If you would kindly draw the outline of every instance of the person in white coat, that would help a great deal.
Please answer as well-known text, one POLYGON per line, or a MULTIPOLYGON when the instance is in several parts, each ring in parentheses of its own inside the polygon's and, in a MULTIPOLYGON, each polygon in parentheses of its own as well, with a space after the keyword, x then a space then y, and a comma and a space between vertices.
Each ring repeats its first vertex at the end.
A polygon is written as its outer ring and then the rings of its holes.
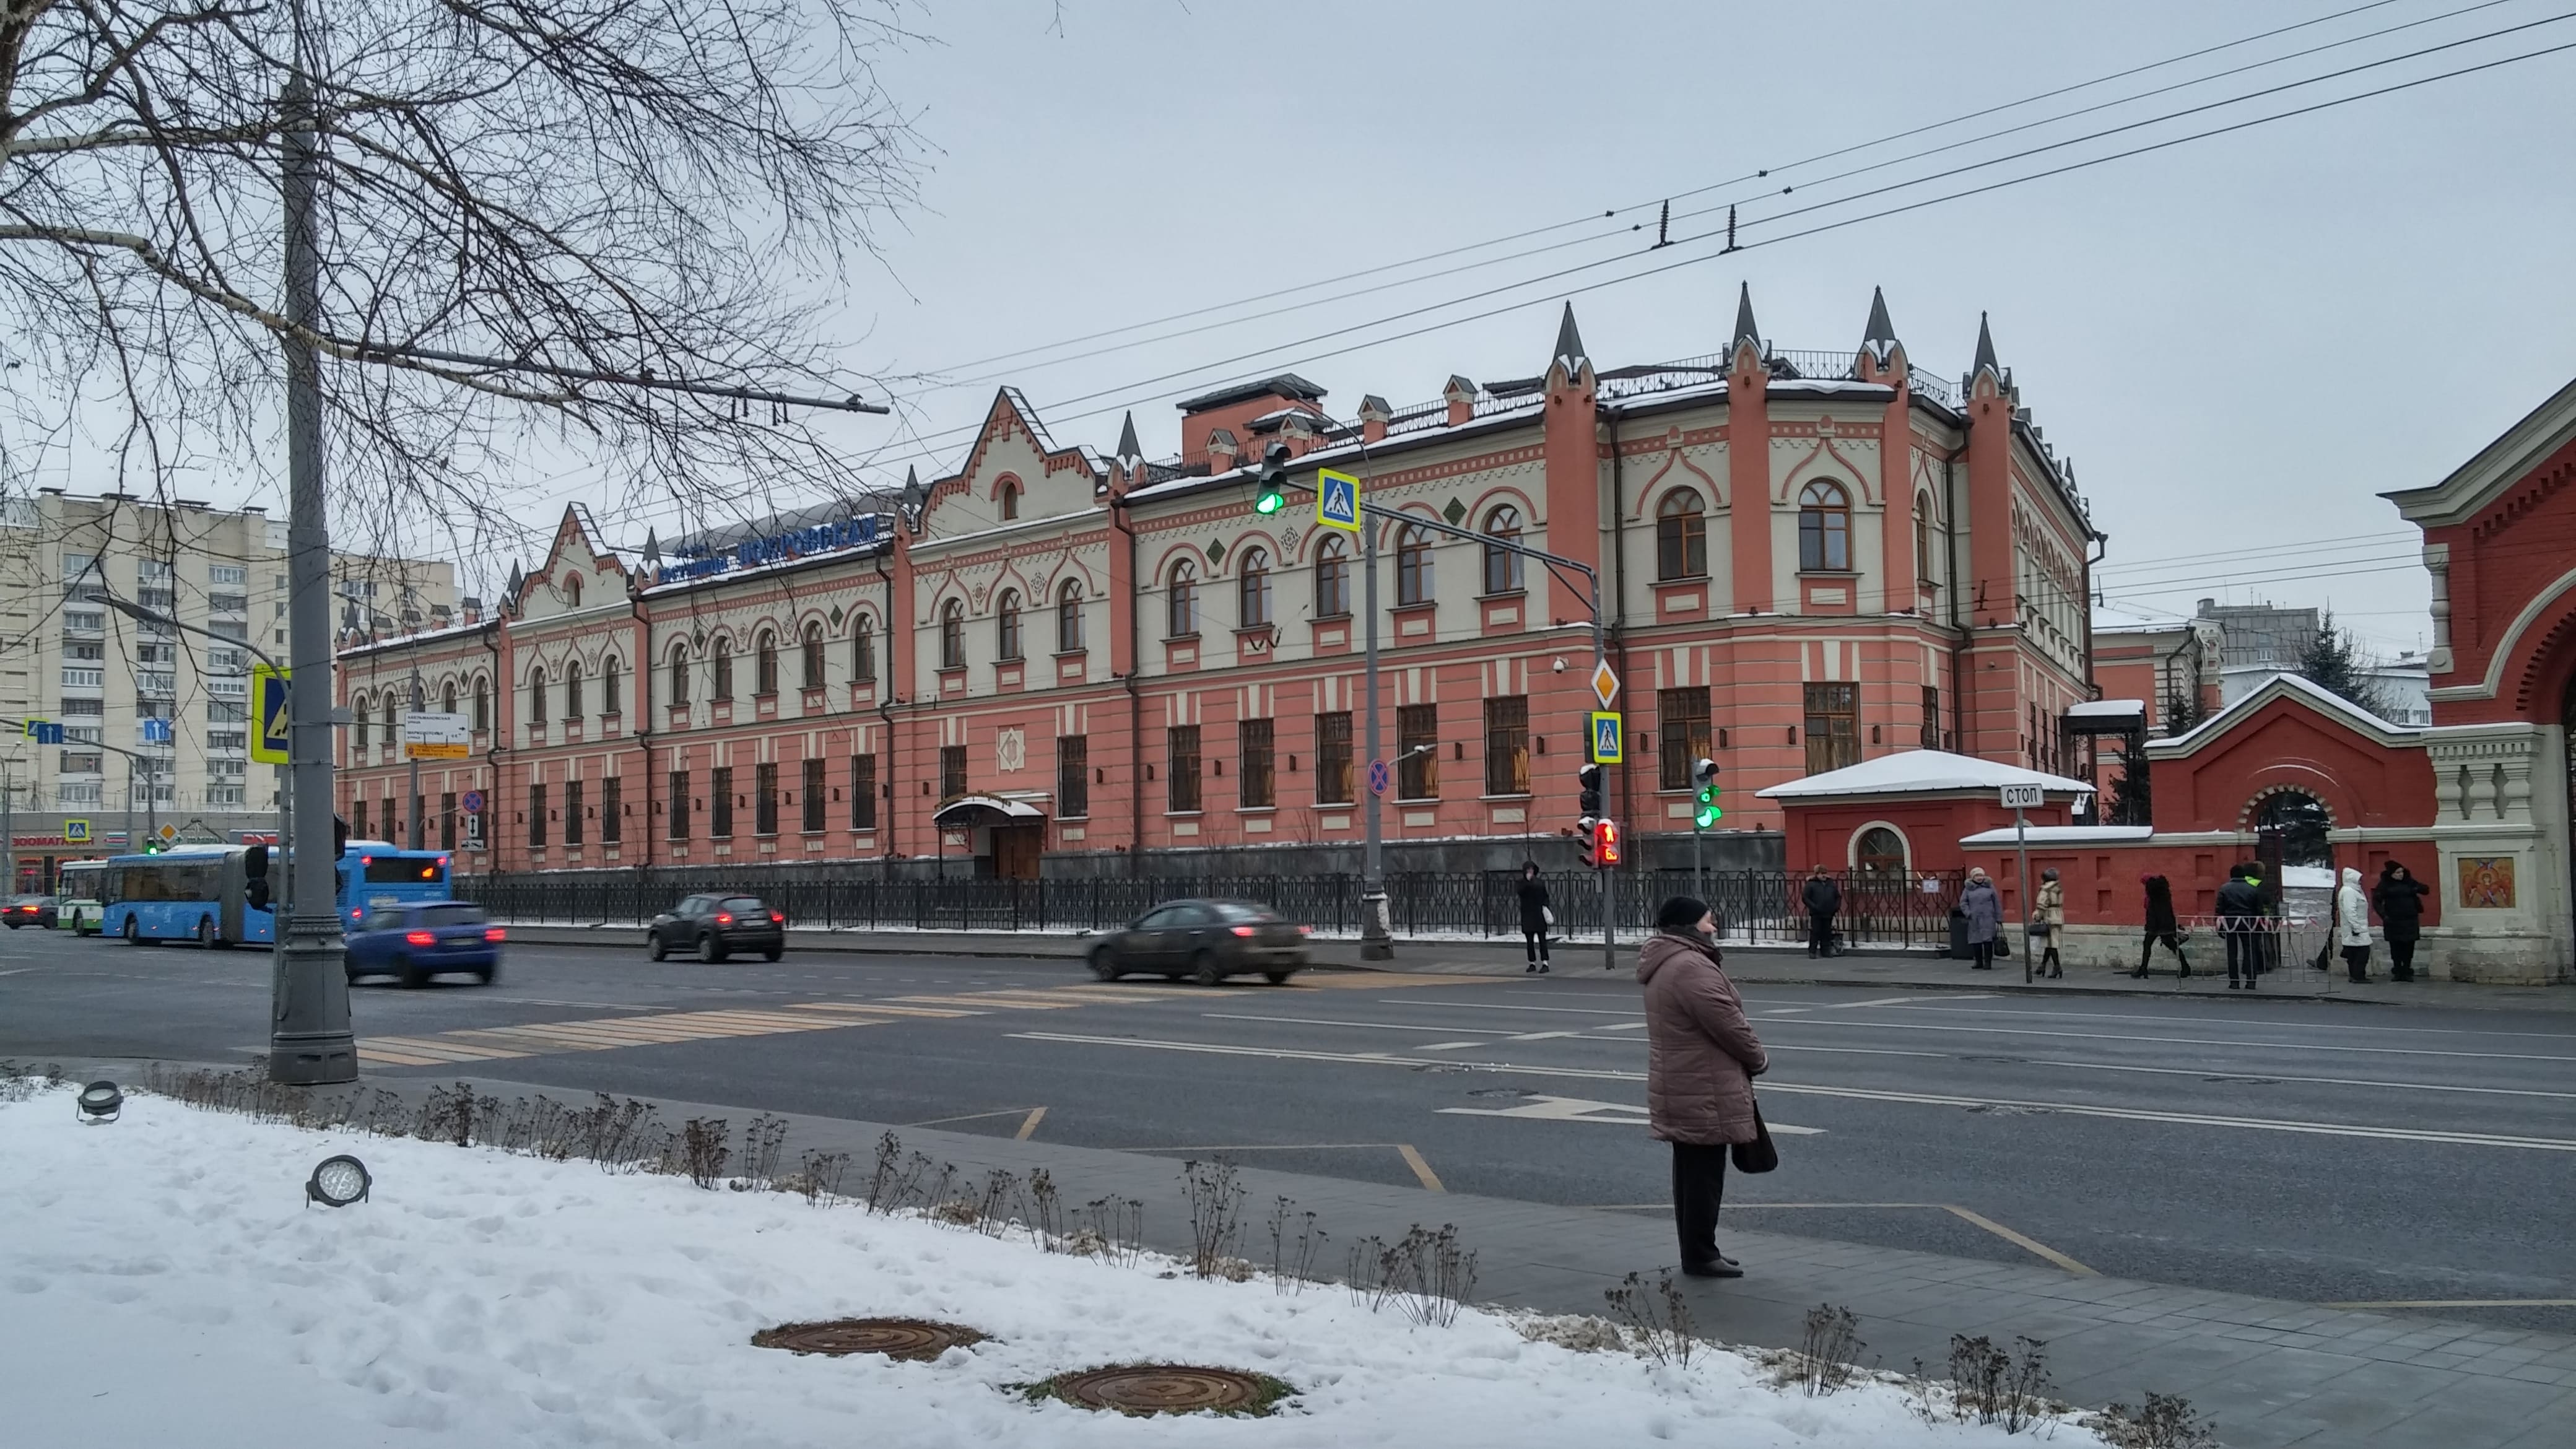
POLYGON ((2341 873, 2341 885, 2337 898, 2337 938, 2350 980, 2356 983, 2367 982, 2372 939, 2369 921, 2369 901, 2362 888, 2362 875, 2358 869, 2346 868, 2341 873))

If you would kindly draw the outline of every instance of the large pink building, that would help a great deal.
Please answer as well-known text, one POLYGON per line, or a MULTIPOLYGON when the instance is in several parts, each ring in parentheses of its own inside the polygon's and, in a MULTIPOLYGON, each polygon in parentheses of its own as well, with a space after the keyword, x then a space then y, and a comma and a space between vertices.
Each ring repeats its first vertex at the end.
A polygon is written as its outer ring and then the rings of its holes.
MULTIPOLYGON (((468 845, 467 792, 483 803, 482 866, 518 870, 971 856, 991 874, 1101 870, 1131 852, 1326 850, 1362 838, 1362 589, 1355 536, 1318 525, 1311 504, 1255 513, 1256 459, 1283 443, 1303 488, 1325 467, 1361 477, 1379 523, 1385 837, 1397 862, 1461 848, 1567 860, 1593 665, 1590 601, 1579 577, 1404 525, 1407 514, 1526 541, 1597 569, 1630 744, 1610 802, 1632 839, 1689 830, 1688 764, 1705 752, 1725 767, 1726 838, 1745 865, 1778 853, 1781 816, 1757 788, 1923 745, 2046 769, 2072 768, 2065 712, 2089 697, 2088 569, 2100 536, 1981 328, 1971 372, 1957 384, 1916 371, 1880 300, 1852 351, 1779 352, 1760 337, 1748 295, 1722 351, 1681 362, 1604 368, 1587 353, 1569 307, 1539 374, 1480 385, 1458 377, 1432 402, 1327 413, 1323 390, 1291 374, 1185 402, 1177 457, 1148 461, 1131 418, 1112 452, 1057 441, 1019 393, 1005 388, 952 473, 913 483, 897 512, 786 521, 771 539, 718 536, 621 556, 578 508, 490 615, 445 631, 353 644, 338 679, 353 713, 341 806, 364 833, 391 834, 417 812, 434 840, 468 845), (418 672, 427 701, 474 715, 473 758, 425 766, 415 805, 389 727, 418 672)), ((1854 832, 1836 866, 1911 864, 1915 844, 1894 829, 1854 832)))

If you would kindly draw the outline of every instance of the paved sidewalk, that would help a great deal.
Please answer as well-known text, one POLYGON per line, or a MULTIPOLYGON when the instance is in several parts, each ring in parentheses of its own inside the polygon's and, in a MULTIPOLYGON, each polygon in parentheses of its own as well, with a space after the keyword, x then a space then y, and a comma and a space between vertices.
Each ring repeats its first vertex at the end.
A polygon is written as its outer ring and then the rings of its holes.
MULTIPOLYGON (((2057 1394, 2082 1408, 2138 1399, 2147 1390, 2180 1394, 2216 1418, 2224 1444, 2242 1449, 2565 1449, 2576 1421, 2576 1337, 2332 1308, 2027 1267, 1728 1228, 1722 1237, 1749 1275, 1736 1282, 1683 1281, 1698 1332, 1723 1342, 1794 1347, 1805 1311, 1826 1302, 1856 1313, 1867 1359, 1886 1367, 1943 1366, 1952 1333, 2046 1339, 2057 1394)), ((1675 1260, 1670 1228, 1661 1214, 1561 1207, 1246 1168, 1244 1256, 1266 1266, 1270 1252, 1262 1222, 1278 1197, 1315 1212, 1332 1241, 1319 1268, 1335 1270, 1351 1244, 1370 1235, 1391 1243, 1413 1225, 1453 1224, 1478 1257, 1478 1300, 1554 1313, 1602 1314, 1605 1292, 1633 1270, 1652 1275, 1675 1260)), ((786 1162, 811 1149, 851 1153, 853 1181, 863 1182, 881 1132, 970 1176, 1047 1168, 1069 1207, 1106 1195, 1140 1199, 1148 1247, 1186 1253, 1190 1240, 1178 1156, 1111 1151, 832 1118, 790 1117, 786 1162)), ((751 1109, 668 1101, 658 1103, 665 1122, 720 1115, 740 1127, 751 1109)), ((424 1079, 371 1079, 366 1085, 417 1097, 436 1084, 424 1079)), ((506 1101, 535 1092, 520 1083, 483 1079, 477 1088, 506 1101)))

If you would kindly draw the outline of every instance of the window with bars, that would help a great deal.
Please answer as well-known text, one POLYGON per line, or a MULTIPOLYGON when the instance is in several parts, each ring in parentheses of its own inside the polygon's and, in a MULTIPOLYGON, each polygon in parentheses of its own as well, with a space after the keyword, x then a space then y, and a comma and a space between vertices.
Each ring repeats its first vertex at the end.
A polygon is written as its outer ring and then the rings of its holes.
POLYGON ((565 784, 563 809, 565 813, 563 840, 566 845, 577 847, 585 843, 583 812, 585 800, 585 781, 573 780, 565 784))
POLYGON ((1238 727, 1240 804, 1250 809, 1275 806, 1274 751, 1274 722, 1267 718, 1240 720, 1238 727))
POLYGON ((1090 775, 1087 759, 1087 738, 1082 736, 1064 736, 1056 740, 1057 778, 1057 811, 1060 818, 1087 818, 1090 775))
POLYGON ((761 836, 774 836, 778 829, 778 768, 775 763, 765 762, 755 764, 755 834, 761 836))
MULTIPOLYGON (((548 790, 546 785, 540 783, 529 786, 528 807, 528 845, 532 848, 543 848, 547 843, 548 790)), ((363 830, 363 804, 352 833, 363 830)))
POLYGON ((1804 686, 1805 753, 1807 773, 1818 774, 1858 763, 1859 757, 1857 726, 1857 684, 1843 683, 1810 683, 1804 686))
POLYGON ((802 761, 802 830, 807 833, 819 833, 825 829, 828 786, 825 761, 819 757, 802 761))
POLYGON ((1485 743, 1485 793, 1489 795, 1522 795, 1530 792, 1528 717, 1528 699, 1524 696, 1489 698, 1484 703, 1485 743))
POLYGON ((730 839, 733 834, 733 814, 735 799, 732 788, 733 772, 732 767, 719 767, 710 770, 710 838, 721 840, 730 839))
POLYGON ((1709 754, 1711 746, 1710 691, 1703 687, 1661 690, 1657 694, 1658 746, 1658 790, 1691 789, 1690 771, 1696 760, 1709 754))
POLYGON ((850 767, 850 825, 853 830, 874 830, 877 826, 877 761, 873 754, 853 755, 850 767))
MULTIPOLYGON (((361 838, 368 835, 369 803, 364 797, 353 799, 351 810, 351 836, 361 838)), ((538 838, 532 840, 532 844, 542 844, 541 829, 538 838)))
POLYGON ((1922 748, 1937 750, 1942 748, 1941 704, 1939 687, 1926 685, 1922 689, 1923 724, 1922 729, 1922 748))
POLYGON ((689 840, 691 811, 690 772, 686 770, 673 770, 668 774, 666 838, 677 843, 689 840))
POLYGON ((1352 734, 1352 716, 1349 710, 1316 715, 1316 800, 1318 804, 1349 804, 1354 802, 1354 768, 1352 734))
POLYGON ((1436 800, 1439 792, 1439 744, 1437 704, 1401 706, 1398 711, 1398 742, 1400 757, 1396 792, 1401 800, 1436 800))
POLYGON ((942 746, 940 753, 940 777, 939 798, 943 801, 952 800, 964 795, 968 788, 967 779, 966 748, 962 745, 942 746))
POLYGON ((619 844, 622 839, 622 783, 620 777, 610 776, 600 781, 600 840, 605 845, 619 844))
POLYGON ((1200 781, 1200 726, 1172 726, 1167 731, 1167 810, 1174 813, 1194 813, 1201 810, 1200 781))

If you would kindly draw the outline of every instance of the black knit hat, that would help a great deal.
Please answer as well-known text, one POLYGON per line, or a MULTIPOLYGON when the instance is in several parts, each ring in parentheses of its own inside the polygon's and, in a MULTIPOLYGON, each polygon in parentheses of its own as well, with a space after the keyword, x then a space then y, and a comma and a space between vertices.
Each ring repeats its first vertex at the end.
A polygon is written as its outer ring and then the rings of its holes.
POLYGON ((1708 915, 1710 909, 1705 902, 1691 896, 1674 896, 1666 900, 1658 910, 1655 924, 1659 930, 1688 931, 1694 930, 1702 918, 1708 915))

